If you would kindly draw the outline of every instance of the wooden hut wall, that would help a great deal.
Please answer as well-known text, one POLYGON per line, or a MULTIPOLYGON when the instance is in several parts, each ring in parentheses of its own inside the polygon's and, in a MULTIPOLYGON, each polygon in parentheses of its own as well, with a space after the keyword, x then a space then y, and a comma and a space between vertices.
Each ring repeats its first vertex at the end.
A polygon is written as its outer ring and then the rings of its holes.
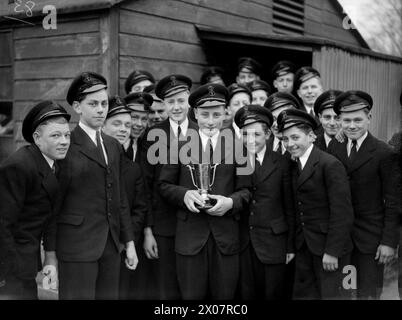
POLYGON ((73 77, 83 70, 88 70, 102 72, 102 46, 100 34, 101 19, 96 15, 92 16, 63 20, 59 20, 57 30, 43 30, 41 23, 31 26, 16 27, 13 31, 14 55, 14 95, 13 116, 16 122, 16 134, 15 139, 17 146, 24 142, 21 133, 21 124, 22 120, 33 104, 40 100, 53 99, 65 107, 73 115, 72 122, 76 122, 77 118, 65 100, 67 89, 73 77))

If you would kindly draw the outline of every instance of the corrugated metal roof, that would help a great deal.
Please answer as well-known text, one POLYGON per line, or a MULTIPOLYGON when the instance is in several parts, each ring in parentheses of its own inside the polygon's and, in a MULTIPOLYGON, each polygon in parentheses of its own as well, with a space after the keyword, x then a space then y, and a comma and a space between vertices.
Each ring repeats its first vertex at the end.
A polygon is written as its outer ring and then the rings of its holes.
POLYGON ((44 6, 51 5, 55 6, 58 13, 71 13, 79 11, 85 11, 98 9, 109 8, 126 0, 28 0, 19 0, 18 2, 6 0, 2 0, 0 3, 0 17, 9 16, 19 18, 27 18, 43 15, 42 11, 44 6))

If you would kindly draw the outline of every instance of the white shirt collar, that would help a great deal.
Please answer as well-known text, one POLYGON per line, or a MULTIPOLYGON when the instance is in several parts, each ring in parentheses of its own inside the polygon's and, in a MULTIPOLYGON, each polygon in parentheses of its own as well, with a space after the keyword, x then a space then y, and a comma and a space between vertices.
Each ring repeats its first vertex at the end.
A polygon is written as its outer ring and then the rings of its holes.
POLYGON ((299 159, 301 164, 302 168, 303 169, 312 151, 314 145, 312 144, 299 159))
MULTIPOLYGON (((362 144, 368 135, 368 131, 366 131, 366 133, 362 135, 358 140, 357 138, 356 151, 360 151, 359 150, 362 144)), ((352 148, 352 140, 348 138, 348 150, 351 150, 352 148)))
MULTIPOLYGON (((87 134, 94 143, 96 146, 96 130, 95 130, 92 128, 91 128, 80 121, 78 125, 80 126, 83 131, 87 134)), ((102 136, 101 139, 102 141, 102 136)))
POLYGON ((311 110, 315 116, 314 109, 313 107, 310 107, 306 105, 304 105, 305 108, 308 114, 310 114, 311 110))
MULTIPOLYGON (((187 135, 187 131, 189 123, 187 116, 186 118, 180 125, 182 134, 185 136, 187 135)), ((171 119, 169 117, 169 122, 175 136, 177 137, 178 130, 179 124, 171 119)))
MULTIPOLYGON (((279 139, 275 136, 274 135, 273 150, 274 151, 276 151, 279 143, 280 139, 279 139)), ((283 141, 280 142, 282 142, 281 145, 281 152, 283 155, 286 150, 285 146, 284 145, 283 141)))
POLYGON ((324 131, 324 138, 326 146, 328 147, 329 144, 332 140, 331 136, 330 138, 324 131))
POLYGON ((199 129, 199 133, 201 140, 202 146, 205 153, 206 146, 208 142, 208 139, 211 138, 212 146, 214 150, 215 150, 218 140, 219 135, 220 133, 219 131, 216 133, 211 137, 210 137, 205 134, 200 130, 199 129))
POLYGON ((235 123, 234 121, 232 124, 232 125, 237 137, 238 137, 239 140, 241 138, 241 134, 240 129, 235 123))
POLYGON ((51 169, 52 168, 54 163, 54 160, 50 158, 41 152, 43 156, 49 165, 51 169))

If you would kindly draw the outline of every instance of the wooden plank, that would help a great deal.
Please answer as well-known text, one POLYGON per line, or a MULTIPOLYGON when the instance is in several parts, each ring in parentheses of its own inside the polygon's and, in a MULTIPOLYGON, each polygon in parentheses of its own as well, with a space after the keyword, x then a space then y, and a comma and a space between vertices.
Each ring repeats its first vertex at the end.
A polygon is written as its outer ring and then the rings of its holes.
POLYGON ((271 15, 272 11, 266 7, 258 4, 252 3, 247 3, 241 0, 227 0, 223 1, 209 0, 178 0, 185 3, 192 4, 196 6, 206 8, 247 18, 253 20, 259 20, 267 23, 271 22, 271 15))
POLYGON ((329 12, 325 10, 323 10, 322 13, 322 19, 323 23, 327 24, 340 29, 343 31, 345 31, 345 29, 343 29, 343 19, 337 14, 333 12, 329 12))
POLYGON ((255 3, 268 8, 272 8, 273 6, 273 1, 261 0, 243 0, 247 3, 255 3))
POLYGON ((65 99, 68 89, 71 83, 71 79, 68 80, 64 79, 58 80, 39 80, 27 81, 19 80, 15 81, 14 86, 14 101, 23 100, 40 100, 65 99))
POLYGON ((189 77, 194 81, 198 81, 205 66, 185 63, 181 63, 151 59, 136 58, 126 57, 120 57, 120 77, 126 79, 133 70, 140 69, 149 71, 154 76, 156 80, 160 80, 163 77, 170 74, 176 73, 185 75, 189 77))
POLYGON ((99 57, 100 67, 100 73, 107 79, 110 93, 114 95, 117 93, 118 88, 119 52, 119 39, 118 35, 119 21, 119 15, 118 8, 114 8, 109 11, 106 11, 100 18, 100 33, 101 49, 101 53, 99 57))
POLYGON ((14 67, 14 79, 18 80, 39 79, 50 79, 54 78, 71 79, 77 75, 80 71, 89 71, 100 72, 99 64, 100 58, 96 56, 88 56, 86 57, 54 58, 34 60, 16 60, 14 67))
POLYGON ((189 22, 195 24, 200 24, 232 30, 243 31, 249 31, 248 27, 249 25, 249 19, 232 15, 214 10, 209 9, 196 6, 182 2, 171 0, 164 0, 164 5, 161 5, 160 1, 156 0, 139 0, 137 1, 126 1, 121 4, 122 8, 124 8, 135 11, 163 17, 168 17, 173 20, 189 22))
POLYGON ((340 44, 352 46, 356 47, 360 47, 360 46, 353 35, 350 30, 346 30, 327 25, 323 23, 319 23, 309 20, 305 20, 305 36, 316 36, 338 42, 340 44))
POLYGON ((326 2, 326 0, 322 1, 322 0, 321 1, 313 0, 304 0, 305 6, 305 7, 310 6, 310 7, 314 7, 321 10, 323 5, 323 2, 326 2))
POLYGON ((195 29, 191 23, 177 21, 164 17, 152 16, 148 14, 139 13, 127 10, 121 9, 120 16, 120 32, 136 35, 140 35, 183 42, 195 44, 199 44, 200 42, 195 29))
POLYGON ((33 26, 27 26, 15 28, 14 33, 14 39, 20 39, 42 37, 58 36, 62 35, 82 33, 95 32, 99 31, 99 19, 84 19, 69 21, 57 20, 57 29, 43 30, 42 24, 33 26))
POLYGON ((12 89, 13 84, 12 79, 13 79, 12 68, 10 67, 1 67, 0 70, 0 99, 5 100, 12 100, 12 89))
POLYGON ((124 56, 133 56, 147 58, 163 59, 180 62, 201 63, 199 64, 205 63, 205 58, 203 50, 200 45, 186 44, 173 41, 164 40, 124 34, 120 34, 120 54, 124 56))
MULTIPOLYGON (((13 104, 13 119, 16 121, 22 121, 26 115, 33 107, 36 104, 44 100, 31 100, 27 101, 18 101, 13 104)), ((72 116, 72 119, 77 119, 79 118, 77 114, 73 111, 72 107, 67 103, 65 99, 61 100, 60 99, 56 100, 52 100, 64 107, 68 113, 72 116)))
POLYGON ((4 65, 11 64, 12 62, 12 39, 11 32, 0 32, 0 65, 4 65))
POLYGON ((304 12, 305 12, 305 19, 306 19, 319 23, 326 21, 322 19, 322 10, 318 8, 306 4, 304 12))
POLYGON ((15 58, 19 59, 40 58, 57 57, 83 55, 98 54, 101 52, 100 48, 99 33, 85 33, 83 34, 69 35, 54 37, 50 39, 44 38, 38 38, 18 40, 15 41, 15 58))

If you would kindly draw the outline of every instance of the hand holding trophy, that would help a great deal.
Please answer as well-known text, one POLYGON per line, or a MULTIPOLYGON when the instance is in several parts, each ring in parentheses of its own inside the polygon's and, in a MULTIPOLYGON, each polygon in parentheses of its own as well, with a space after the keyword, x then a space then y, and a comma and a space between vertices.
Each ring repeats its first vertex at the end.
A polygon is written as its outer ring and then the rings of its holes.
POLYGON ((218 164, 212 165, 208 163, 204 163, 202 164, 192 164, 186 166, 189 168, 193 184, 197 189, 202 199, 204 204, 202 206, 197 203, 194 203, 195 207, 200 210, 206 210, 212 208, 214 204, 210 202, 215 201, 209 198, 208 193, 211 189, 212 185, 214 184, 216 168, 218 164))

